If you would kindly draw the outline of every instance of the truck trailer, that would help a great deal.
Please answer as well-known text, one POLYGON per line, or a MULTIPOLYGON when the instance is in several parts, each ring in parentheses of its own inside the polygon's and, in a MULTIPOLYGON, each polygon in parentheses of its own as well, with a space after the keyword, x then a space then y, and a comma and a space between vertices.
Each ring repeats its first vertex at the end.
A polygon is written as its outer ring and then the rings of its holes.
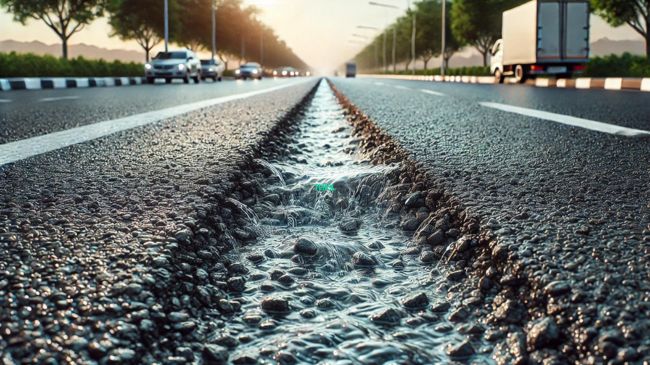
POLYGON ((527 78, 539 75, 554 75, 558 77, 569 77, 584 70, 589 58, 589 0, 534 0, 512 9, 503 12, 502 38, 495 42, 491 51, 491 71, 497 82, 502 83, 505 76, 514 76, 519 83, 524 82, 527 78))

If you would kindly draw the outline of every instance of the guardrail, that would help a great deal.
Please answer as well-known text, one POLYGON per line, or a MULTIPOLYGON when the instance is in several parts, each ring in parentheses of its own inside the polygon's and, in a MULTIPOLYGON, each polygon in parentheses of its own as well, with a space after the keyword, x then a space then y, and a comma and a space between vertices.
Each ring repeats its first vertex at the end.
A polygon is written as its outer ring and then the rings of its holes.
MULTIPOLYGON (((650 92, 650 78, 587 78, 565 79, 541 78, 538 78, 525 81, 527 85, 539 87, 573 88, 580 89, 631 90, 650 92)), ((445 76, 401 75, 369 74, 360 74, 359 77, 381 78, 390 79, 408 80, 459 83, 488 84, 495 84, 495 78, 491 76, 445 76)), ((517 82, 513 79, 506 78, 504 83, 514 84, 517 82)))

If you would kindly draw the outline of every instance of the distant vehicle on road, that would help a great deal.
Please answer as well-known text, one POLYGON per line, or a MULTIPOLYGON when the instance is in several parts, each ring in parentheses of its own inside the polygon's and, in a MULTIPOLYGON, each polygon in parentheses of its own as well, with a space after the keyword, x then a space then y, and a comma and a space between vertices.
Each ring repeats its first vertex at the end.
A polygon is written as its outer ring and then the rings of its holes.
POLYGON ((282 67, 273 71, 273 76, 276 77, 295 77, 300 76, 300 74, 298 70, 292 67, 282 67))
POLYGON ((260 64, 252 62, 241 65, 239 69, 235 71, 236 78, 245 80, 249 78, 261 80, 263 77, 263 70, 260 64))
POLYGON ((201 65, 201 79, 205 80, 210 77, 213 81, 222 81, 222 78, 225 67, 224 63, 214 59, 204 59, 200 61, 201 65))
POLYGON ((556 75, 560 77, 569 77, 584 70, 589 58, 589 0, 535 0, 503 12, 502 39, 496 41, 491 50, 491 71, 497 82, 502 83, 505 76, 514 76, 519 83, 524 82, 528 77, 540 75, 556 75))
POLYGON ((182 79, 185 83, 189 83, 190 79, 193 79, 195 83, 199 83, 201 76, 201 66, 198 58, 195 53, 188 49, 165 52, 159 52, 149 63, 145 64, 145 76, 148 83, 154 83, 156 78, 164 78, 166 83, 170 83, 174 79, 182 79))
POLYGON ((356 76, 357 68, 356 63, 349 62, 351 63, 346 63, 346 77, 349 78, 355 78, 356 76))

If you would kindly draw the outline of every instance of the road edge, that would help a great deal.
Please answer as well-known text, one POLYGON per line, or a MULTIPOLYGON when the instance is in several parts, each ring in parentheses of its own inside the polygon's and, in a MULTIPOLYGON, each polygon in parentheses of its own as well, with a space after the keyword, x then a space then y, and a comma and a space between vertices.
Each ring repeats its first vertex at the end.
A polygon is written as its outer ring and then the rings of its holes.
MULTIPOLYGON (((635 91, 650 92, 650 78, 625 78, 621 77, 601 78, 595 78, 581 77, 583 78, 569 79, 539 78, 527 80, 526 85, 544 88, 588 89, 598 89, 602 90, 635 91)), ((373 74, 360 74, 359 77, 366 78, 373 78, 403 80, 412 81, 424 81, 454 83, 485 84, 496 84, 493 76, 447 76, 395 75, 373 74)), ((507 84, 518 84, 513 80, 509 78, 503 81, 507 84)))

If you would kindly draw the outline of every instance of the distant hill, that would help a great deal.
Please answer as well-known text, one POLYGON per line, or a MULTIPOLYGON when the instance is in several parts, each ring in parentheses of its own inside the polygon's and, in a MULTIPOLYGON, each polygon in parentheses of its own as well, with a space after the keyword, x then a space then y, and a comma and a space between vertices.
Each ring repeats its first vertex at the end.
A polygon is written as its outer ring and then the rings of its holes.
POLYGON ((603 38, 591 43, 591 56, 602 56, 612 54, 620 54, 627 52, 634 54, 645 55, 645 45, 643 41, 639 40, 611 40, 607 38, 603 38))
MULTIPOLYGON (((135 62, 140 63, 144 62, 144 52, 114 49, 108 49, 82 43, 82 44, 69 45, 69 57, 73 57, 82 56, 89 59, 103 59, 108 61, 119 60, 125 62, 135 62)), ((40 55, 46 55, 61 56, 61 44, 55 44, 49 45, 39 41, 25 42, 10 40, 0 41, 0 52, 9 52, 14 51, 20 53, 32 53, 40 55)))

